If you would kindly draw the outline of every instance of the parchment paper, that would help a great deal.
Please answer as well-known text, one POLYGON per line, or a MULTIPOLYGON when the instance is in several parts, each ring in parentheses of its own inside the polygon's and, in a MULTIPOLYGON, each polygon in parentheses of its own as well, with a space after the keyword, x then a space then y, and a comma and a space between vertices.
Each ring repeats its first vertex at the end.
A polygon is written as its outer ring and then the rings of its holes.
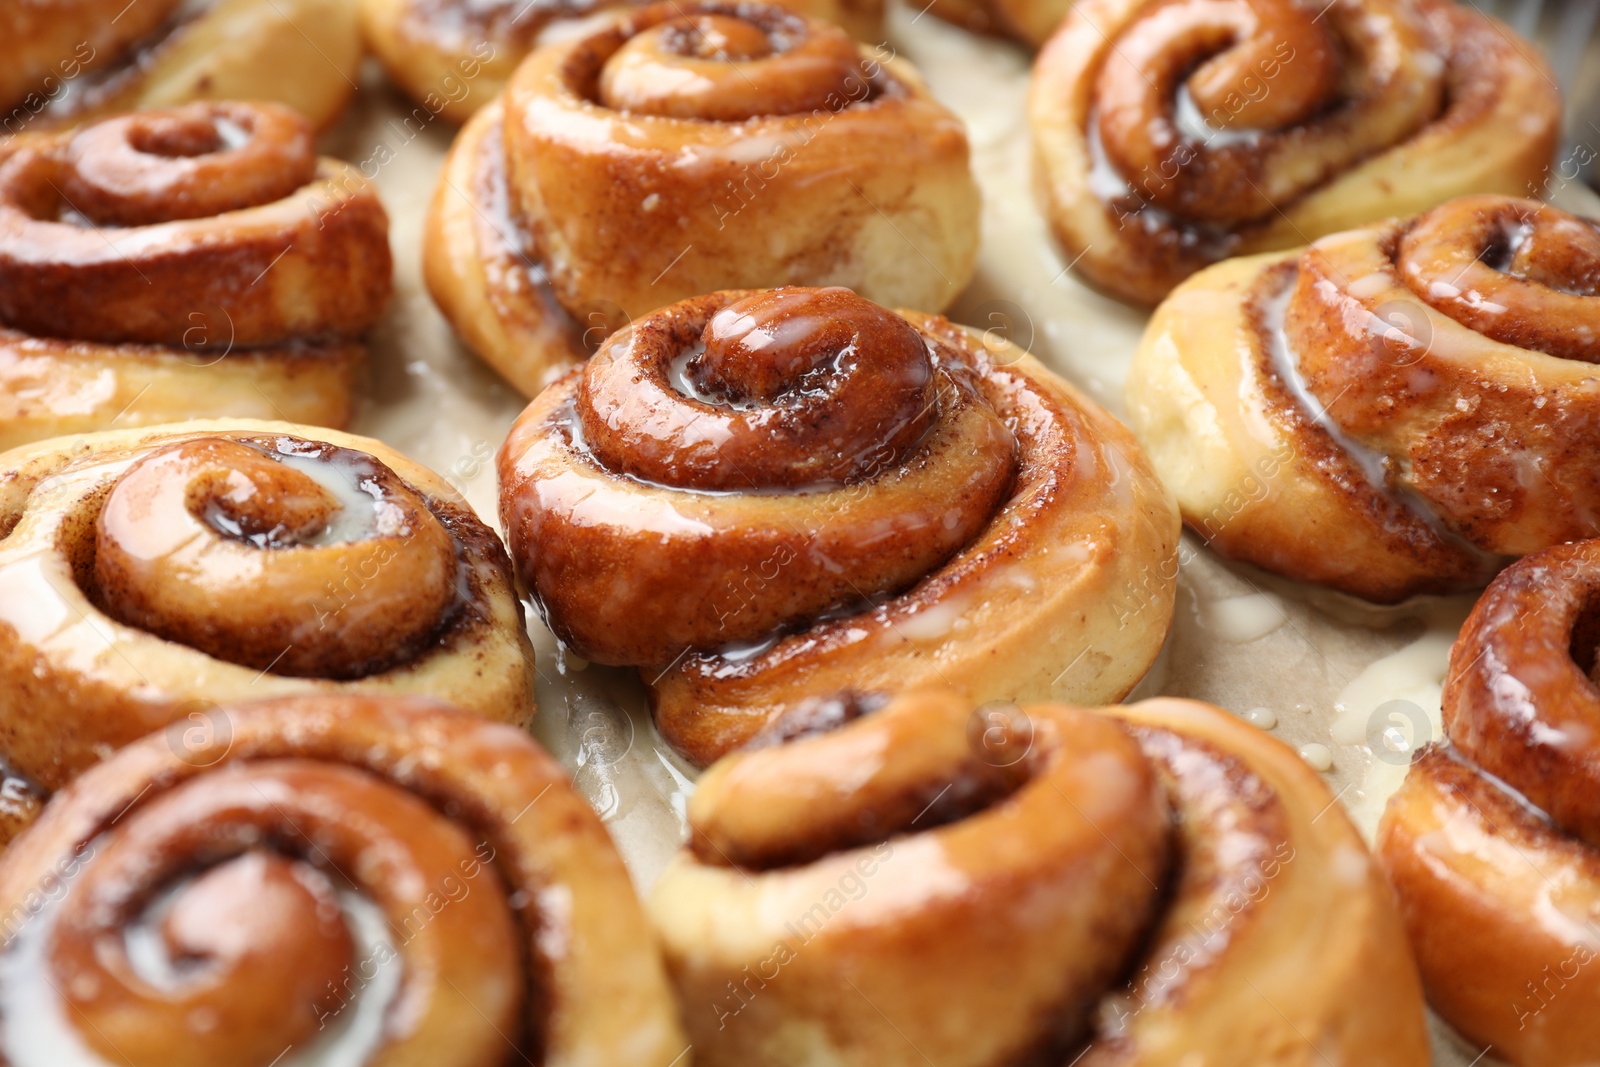
MULTIPOLYGON (((1447 651, 1472 599, 1432 600, 1385 611, 1320 593, 1218 559, 1185 534, 1175 624, 1163 657, 1135 695, 1163 693, 1204 699, 1245 716, 1299 749, 1325 770, 1330 787, 1369 836, 1386 797, 1400 782, 1411 748, 1438 735, 1439 692, 1447 651)), ((1067 275, 1033 203, 1025 101, 1029 57, 1019 49, 959 32, 913 9, 896 8, 889 24, 888 41, 921 68, 936 94, 967 121, 984 198, 983 246, 977 278, 950 313, 958 321, 1003 332, 1120 414, 1123 378, 1146 316, 1087 290, 1067 275)), ((484 519, 497 523, 492 457, 524 400, 459 345, 425 293, 420 276, 421 220, 454 129, 399 96, 369 61, 354 111, 325 138, 325 151, 369 166, 390 213, 397 268, 397 298, 374 338, 372 390, 355 429, 382 439, 451 478, 484 519)), ((647 889, 680 842, 692 774, 655 736, 645 709, 642 686, 631 672, 594 667, 562 654, 535 616, 529 624, 538 656, 538 736, 570 768, 579 787, 603 815, 641 891, 647 889)), ((1436 1063, 1465 1067, 1479 1054, 1436 1025, 1436 1063)), ((1555 192, 1559 203, 1600 215, 1600 201, 1574 181, 1555 192)))

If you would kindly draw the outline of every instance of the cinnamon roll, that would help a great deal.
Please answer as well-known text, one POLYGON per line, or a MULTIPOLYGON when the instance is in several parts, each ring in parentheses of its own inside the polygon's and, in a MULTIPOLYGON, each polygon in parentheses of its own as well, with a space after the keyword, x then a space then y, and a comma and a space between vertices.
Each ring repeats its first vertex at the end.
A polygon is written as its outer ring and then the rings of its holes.
POLYGON ((670 1065, 687 1047, 646 920, 607 833, 555 762, 521 731, 413 697, 299 696, 211 710, 214 729, 205 735, 157 733, 130 746, 56 796, 39 822, 0 858, 0 1062, 17 1067, 102 1064, 132 1067, 354 1063, 484 1067, 509 1063, 670 1065))
POLYGON ((1285 249, 1386 216, 1418 213, 1455 196, 1476 193, 1527 195, 1539 186, 1557 145, 1562 111, 1559 89, 1536 47, 1468 4, 1421 0, 1086 0, 1070 13, 1035 64, 1030 104, 1041 204, 1068 259, 1088 283, 1123 300, 1153 305, 1193 272, 1229 256, 1285 249))
POLYGON ((359 336, 377 320, 392 291, 388 219, 374 189, 353 166, 315 155, 309 125, 288 109, 270 104, 198 103, 106 119, 72 133, 30 139, 0 164, 0 449, 67 433, 170 422, 198 416, 275 418, 342 426, 351 416, 365 352, 359 336))
POLYGON ((576 39, 542 46, 523 63, 501 100, 472 117, 450 152, 430 210, 424 249, 425 277, 435 300, 467 345, 530 396, 584 358, 615 328, 674 301, 724 288, 808 284, 843 284, 882 304, 940 310, 956 297, 975 269, 979 201, 961 121, 931 98, 910 66, 863 49, 836 27, 762 4, 697 0, 660 4, 616 15, 576 39))
POLYGON ((1595 223, 1535 201, 1474 196, 1449 203, 1413 220, 1385 222, 1321 240, 1304 252, 1244 258, 1212 267, 1185 284, 1158 309, 1135 357, 1128 384, 1130 420, 1191 526, 1223 553, 1285 575, 1380 602, 1480 587, 1508 558, 1600 532, 1600 400, 1594 389, 1600 232, 1595 223))
MULTIPOLYGON (((618 8, 644 6, 645 0, 360 0, 362 33, 390 76, 419 105, 451 122, 461 123, 500 93, 526 54, 543 44, 583 33, 597 17, 618 8)), ((835 23, 863 42, 880 41, 883 18, 883 0, 782 0, 781 7, 808 17, 835 23)))
POLYGON ((662 736, 700 766, 738 746, 784 706, 836 691, 950 683, 976 698, 1119 700, 1138 682, 1162 646, 1173 608, 1178 520, 1135 443, 1113 419, 1018 348, 918 312, 891 313, 843 289, 790 288, 758 293, 726 292, 684 301, 637 321, 608 340, 586 367, 547 390, 521 414, 499 454, 501 517, 518 571, 556 635, 586 660, 640 668, 662 736))
POLYGON ((1388 886, 1326 785, 1294 753, 1265 734, 1208 705, 1168 699, 1094 711, 1065 705, 972 705, 956 695, 908 694, 864 718, 776 722, 751 745, 710 768, 690 802, 691 841, 664 873, 648 901, 699 1064, 972 1066, 1003 1063, 1308 1065, 1326 1063, 1421 1067, 1429 1062, 1421 993, 1388 886))
POLYGON ((1400 790, 1390 800, 1379 827, 1379 855, 1400 896, 1401 910, 1431 1004, 1451 1024, 1516 1067, 1570 1067, 1591 1062, 1600 1043, 1600 978, 1591 964, 1600 952, 1600 762, 1595 755, 1600 699, 1595 683, 1600 614, 1600 542, 1586 541, 1543 550, 1510 566, 1487 588, 1451 650, 1443 701, 1445 740, 1418 753, 1400 790))
POLYGON ((1038 48, 1045 44, 1061 23, 1074 0, 935 0, 926 9, 927 13, 975 33, 1005 37, 1032 48, 1038 48))
POLYGON ((227 420, 65 438, 0 454, 0 752, 9 769, 49 793, 120 746, 188 715, 199 702, 352 690, 430 695, 492 719, 524 724, 532 713, 532 655, 504 548, 444 480, 373 440, 284 423, 227 420))
POLYGON ((8 134, 71 125, 114 112, 175 105, 198 100, 249 100, 275 102, 296 109, 319 128, 332 124, 355 91, 362 51, 355 9, 345 0, 79 0, 28 0, 0 5, 0 118, 0 133, 8 134))

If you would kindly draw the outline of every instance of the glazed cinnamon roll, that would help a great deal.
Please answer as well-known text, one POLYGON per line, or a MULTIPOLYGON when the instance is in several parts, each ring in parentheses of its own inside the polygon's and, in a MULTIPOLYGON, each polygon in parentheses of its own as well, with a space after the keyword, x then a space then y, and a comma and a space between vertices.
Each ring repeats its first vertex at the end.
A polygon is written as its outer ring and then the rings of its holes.
POLYGON ((210 710, 210 732, 156 733, 125 749, 53 799, 42 819, 0 859, 0 1061, 15 1067, 52 1064, 194 1067, 215 1065, 428 1063, 437 1067, 487 1067, 509 1063, 670 1065, 687 1048, 650 931, 607 833, 553 760, 518 729, 482 721, 426 699, 346 695, 287 698, 210 710))
POLYGON ((351 415, 365 354, 360 335, 377 320, 392 290, 387 216, 371 184, 351 165, 316 156, 307 122, 285 108, 269 104, 201 103, 107 119, 68 134, 31 139, 0 165, 0 449, 66 433, 171 422, 198 416, 273 417, 341 427, 351 415))
POLYGON ((935 0, 925 9, 927 13, 972 32, 1005 37, 1032 48, 1039 48, 1051 37, 1072 5, 1072 0, 935 0))
POLYGON ((1570 1067, 1591 1061, 1600 1042, 1600 979, 1591 965, 1600 950, 1600 761, 1595 756, 1600 704, 1595 682, 1600 615, 1600 542, 1585 541, 1541 551, 1510 566, 1488 587, 1451 650, 1443 702, 1445 740, 1418 753, 1400 790, 1390 800, 1379 828, 1380 857, 1400 897, 1401 909, 1431 1005, 1453 1026, 1515 1067, 1570 1067))
POLYGON ((761 4, 700 0, 660 4, 618 15, 573 40, 541 47, 524 62, 501 100, 472 117, 451 150, 431 206, 424 251, 426 281, 436 301, 467 345, 530 396, 583 359, 615 328, 674 301, 723 288, 807 284, 842 284, 886 305, 942 310, 963 288, 975 267, 979 201, 962 123, 929 96, 915 72, 902 62, 877 59, 836 27, 761 4))
POLYGON ((542 393, 520 416, 498 457, 502 518, 520 575, 558 637, 585 659, 641 668, 663 737, 701 766, 740 744, 784 706, 833 691, 947 683, 964 687, 975 699, 1063 697, 1118 700, 1138 682, 1163 644, 1173 605, 1177 519, 1134 442, 1112 418, 1019 349, 921 313, 891 313, 845 290, 794 288, 696 297, 639 320, 607 341, 585 368, 542 393))
POLYGON ((532 713, 532 657, 504 548, 444 480, 373 440, 288 424, 229 420, 65 438, 0 454, 0 758, 21 777, 51 792, 111 751, 188 714, 201 701, 231 701, 287 694, 357 690, 432 695, 492 719, 524 724, 532 713))
MULTIPOLYGON (((521 61, 541 44, 581 34, 595 17, 617 8, 645 6, 644 0, 361 0, 360 13, 364 37, 389 74, 416 103, 451 122, 461 123, 500 93, 521 61)), ((882 0, 786 0, 778 5, 803 16, 835 23, 863 42, 880 41, 883 18, 882 0)))
POLYGON ((1421 1067, 1429 1062, 1421 993, 1388 886, 1325 785, 1294 753, 1261 732, 1210 706, 1168 699, 1094 711, 1065 705, 973 706, 956 695, 913 693, 852 722, 861 702, 847 700, 833 716, 788 716, 707 771, 690 802, 691 841, 662 877, 648 902, 700 1065, 809 1064, 968 1067, 997 1063, 1310 1065, 1320 1063, 1421 1067))
POLYGON ((1476 196, 1451 202, 1414 220, 1386 222, 1324 239, 1303 252, 1238 259, 1210 268, 1184 285, 1159 308, 1136 355, 1128 384, 1130 420, 1191 526, 1223 553, 1281 574, 1381 602, 1479 587, 1509 558, 1600 532, 1600 402, 1593 388, 1600 267, 1600 231, 1594 222, 1534 201, 1476 196))
POLYGON ((1558 87, 1535 47, 1470 5, 1421 0, 1084 0, 1069 15, 1035 64, 1030 105, 1042 206, 1068 259, 1088 283, 1123 300, 1153 305, 1193 272, 1229 256, 1284 249, 1381 218, 1424 211, 1452 197, 1475 193, 1527 195, 1539 186, 1557 145, 1562 111, 1558 87))
POLYGON ((320 129, 334 122, 355 90, 362 50, 356 11, 343 0, 62 0, 31 0, 0 5, 0 132, 11 134, 70 125, 110 113, 203 100, 253 100, 279 103, 297 110, 320 129))

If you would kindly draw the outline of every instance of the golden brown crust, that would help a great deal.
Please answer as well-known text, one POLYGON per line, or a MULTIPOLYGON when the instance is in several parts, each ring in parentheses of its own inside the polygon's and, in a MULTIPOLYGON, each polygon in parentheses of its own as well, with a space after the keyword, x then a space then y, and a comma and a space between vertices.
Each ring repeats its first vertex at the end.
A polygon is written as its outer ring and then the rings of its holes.
POLYGON ((490 1067, 514 1056, 550 1065, 671 1062, 686 1046, 657 953, 626 873, 604 829, 557 764, 520 731, 417 698, 348 695, 288 698, 208 709, 202 728, 157 733, 132 745, 57 796, 39 823, 8 849, 0 866, 0 904, 8 963, 0 990, 7 1017, 8 1063, 53 1062, 57 1041, 70 1041, 136 1067, 255 1062, 326 1049, 334 1025, 374 1011, 387 1022, 345 1044, 352 1058, 490 1067), (176 970, 204 963, 206 980, 164 984, 147 976, 164 962, 176 970), (48 993, 44 1011, 22 1009, 29 989, 48 993), (42 1024, 60 1012, 62 1034, 42 1024))
POLYGON ((0 24, 15 61, 0 78, 0 131, 10 134, 71 126, 112 113, 198 101, 253 100, 283 104, 306 116, 319 130, 333 124, 356 89, 362 50, 355 6, 343 0, 216 0, 199 6, 167 0, 146 0, 125 9, 97 0, 68 0, 47 5, 9 4, 0 24))
POLYGON ((378 318, 392 290, 387 217, 373 187, 343 162, 315 159, 306 120, 275 104, 193 104, 104 120, 73 133, 25 139, 0 163, 0 322, 7 326, 1 372, 13 386, 0 435, 12 442, 38 439, 52 430, 101 429, 126 412, 132 424, 204 414, 265 414, 342 423, 349 417, 362 352, 358 336, 378 318), (155 390, 144 410, 135 411, 147 388, 155 390), (57 381, 49 364, 56 356, 63 361, 57 381))
POLYGON ((1559 91, 1535 48, 1477 10, 1430 0, 1340 0, 1328 6, 1273 0, 1204 4, 1180 0, 1088 0, 1068 16, 1035 65, 1031 104, 1040 198, 1066 255, 1089 283, 1130 302, 1155 304, 1188 275, 1225 257, 1286 248, 1384 216, 1414 213, 1466 193, 1524 194, 1536 188, 1554 150, 1562 111, 1559 91))
POLYGON ((1596 732, 1600 727, 1600 695, 1593 681, 1600 602, 1600 542, 1587 541, 1550 548, 1511 565, 1488 587, 1452 648, 1442 706, 1448 744, 1431 745, 1414 760, 1404 784, 1389 802, 1378 831, 1381 857, 1396 888, 1430 1001, 1446 1020, 1518 1067, 1568 1067, 1589 1061, 1600 1038, 1593 1009, 1600 987, 1593 973, 1600 908, 1600 810, 1596 806, 1596 732))
POLYGON ((1292 577, 1384 602, 1481 586, 1505 558, 1595 533, 1600 415, 1588 360, 1555 356, 1537 347, 1582 357, 1591 267, 1600 251, 1595 224, 1533 201, 1469 196, 1442 206, 1413 221, 1381 223, 1324 239, 1303 253, 1240 259, 1208 269, 1179 288, 1158 310, 1135 357, 1129 380, 1130 419, 1178 498, 1186 520, 1223 553, 1292 577), (1486 305, 1505 309, 1487 329, 1526 348, 1476 332, 1486 305))
POLYGON ((618 326, 620 314, 601 304, 569 312, 555 297, 531 239, 511 209, 503 148, 504 106, 498 98, 469 119, 448 151, 425 221, 423 253, 424 278, 431 296, 464 344, 530 398, 578 365, 618 326))
POLYGON ((972 32, 1005 37, 1032 48, 1039 48, 1049 40, 1072 5, 1072 0, 936 0, 927 9, 927 13, 972 32))
POLYGON ((530 56, 504 93, 503 117, 475 116, 456 144, 430 211, 425 267, 430 289, 467 344, 531 395, 612 329, 677 300, 730 287, 842 284, 884 305, 942 309, 959 293, 974 269, 978 232, 978 199, 961 122, 932 99, 907 65, 852 46, 839 29, 766 5, 707 2, 659 5, 609 17, 574 40, 547 44, 530 56), (712 39, 742 42, 732 52, 698 55, 690 45, 712 39), (720 87, 708 95, 695 89, 709 79, 720 87))
MULTIPOLYGON (((195 416, 264 420, 288 418, 310 425, 341 427, 351 422, 366 363, 365 344, 355 341, 294 345, 255 350, 225 350, 54 340, 0 329, 0 451, 47 439, 106 428, 136 428, 182 421, 195 416)), ((227 326, 202 314, 195 324, 202 333, 227 326)))
MULTIPOLYGON (((745 740, 779 709, 813 695, 944 681, 970 687, 976 699, 1034 697, 1060 692, 1115 700, 1135 685, 1160 649, 1172 611, 1176 520, 1142 456, 1117 423, 1020 350, 1001 345, 988 352, 971 333, 935 317, 902 311, 922 347, 835 345, 837 354, 808 346, 807 339, 851 318, 807 313, 809 303, 864 304, 849 294, 782 289, 765 296, 727 292, 675 305, 619 333, 584 371, 548 390, 523 413, 500 453, 502 518, 520 570, 556 632, 583 656, 639 666, 650 685, 658 725, 669 741, 702 765, 745 740), (731 323, 761 322, 779 304, 785 309, 771 320, 776 364, 805 351, 792 380, 803 386, 770 405, 742 399, 743 409, 702 390, 712 378, 691 359, 674 385, 661 372, 691 354, 724 308, 731 323), (665 484, 609 467, 586 427, 599 424, 622 459, 635 439, 684 459, 665 484), (616 374, 641 404, 585 419, 579 404, 593 378, 616 374), (835 481, 808 484, 776 460, 788 449, 795 470, 812 471, 814 456, 847 458, 835 481), (728 419, 762 428, 736 456, 709 445, 732 436, 728 419), (803 370, 840 361, 825 390, 813 389, 803 370), (728 477, 707 490, 695 486, 718 471, 728 477), (919 436, 898 434, 934 416, 919 436), (839 410, 853 396, 866 410, 839 410), (798 432, 788 441, 779 434, 790 421, 798 432)), ((864 314, 891 337, 903 332, 864 314)))
POLYGON ((1421 969, 1430 1005, 1473 1042, 1494 1047, 1494 1055, 1520 1067, 1576 1067, 1591 1060, 1600 1035, 1593 1006, 1600 994, 1595 968, 1595 915, 1600 912, 1600 866, 1593 848, 1557 831, 1523 800, 1445 748, 1426 748, 1414 762, 1402 787, 1391 798, 1379 828, 1378 849, 1387 873, 1398 893, 1409 941, 1421 969))
MULTIPOLYGON (((64 76, 76 77, 85 66, 106 53, 118 55, 161 27, 178 8, 182 0, 155 0, 137 5, 137 10, 122 11, 116 0, 61 0, 51 4, 7 4, 0 12, 0 35, 7 43, 8 61, 0 71, 0 107, 10 108, 21 103, 30 93, 48 89, 64 76)), ((21 132, 7 126, 6 133, 21 132)))
POLYGON ((1600 845, 1600 813, 1593 799, 1600 794, 1600 694, 1593 683, 1600 604, 1600 541, 1583 541, 1551 548, 1523 559, 1503 572, 1487 589, 1461 631, 1446 680, 1443 709, 1445 729, 1456 745, 1484 770, 1514 784, 1559 827, 1593 845, 1600 845))
POLYGON ((364 691, 431 694, 493 719, 523 724, 532 713, 532 657, 503 547, 441 478, 372 440, 281 423, 222 421, 66 438, 5 453, 0 465, 0 751, 14 771, 52 790, 123 744, 185 715, 199 703, 299 693, 364 691), (284 487, 325 508, 328 493, 340 503, 320 533, 315 522, 294 534, 277 520, 303 514, 284 487), (393 570, 398 560, 438 556, 444 544, 448 567, 393 570), (259 638, 275 630, 286 642, 268 655, 259 638), (407 523, 403 501, 415 499, 425 506, 407 523), (179 507, 176 521, 143 507, 179 507), (242 449, 248 463, 218 460, 242 449), (175 549, 162 546, 183 530, 175 549), (176 474, 183 491, 165 481, 176 474))
POLYGON ((704 775, 689 808, 693 840, 658 883, 649 904, 701 1063, 981 1064, 1029 1062, 1175 1063, 1187 1058, 1269 1065, 1357 1062, 1410 1067, 1428 1062, 1420 989, 1410 960, 1395 944, 1400 927, 1389 890, 1323 783, 1286 748, 1212 707, 1170 700, 1092 712, 1063 705, 973 706, 954 693, 911 692, 822 736, 801 735, 727 756, 704 775))

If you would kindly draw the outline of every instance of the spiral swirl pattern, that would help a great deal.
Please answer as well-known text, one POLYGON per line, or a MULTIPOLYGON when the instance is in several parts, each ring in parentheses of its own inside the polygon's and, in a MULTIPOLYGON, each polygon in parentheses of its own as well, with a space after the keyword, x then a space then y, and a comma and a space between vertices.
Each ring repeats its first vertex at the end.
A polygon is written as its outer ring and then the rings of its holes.
POLYGON ((1487 588, 1451 650, 1443 702, 1444 740, 1421 751, 1385 812, 1379 831, 1380 854, 1401 897, 1402 911, 1432 1004, 1453 1026, 1521 1067, 1582 1063, 1600 1036, 1590 1005, 1600 993, 1600 983, 1583 966, 1593 958, 1593 917, 1600 912, 1600 885, 1595 850, 1600 844, 1600 812, 1594 800, 1600 765, 1594 740, 1600 725, 1600 696, 1594 681, 1600 605, 1600 542, 1584 541, 1540 551, 1510 566, 1487 588))
POLYGON ((973 335, 939 320, 887 311, 843 289, 787 288, 758 293, 726 292, 683 302, 636 322, 607 341, 584 369, 548 390, 522 414, 500 453, 501 510, 519 570, 558 636, 586 659, 639 667, 653 683, 657 721, 673 743, 704 763, 750 735, 772 711, 797 698, 847 687, 879 672, 968 672, 973 683, 1002 696, 1020 685, 1049 689, 1086 644, 1105 651, 1095 671, 1064 683, 1094 692, 1123 692, 1146 667, 1170 618, 1170 589, 1153 579, 1151 609, 1130 626, 1110 622, 1122 581, 1157 570, 1172 546, 1172 516, 1138 456, 1106 417, 1018 350, 1002 348, 997 364, 973 335), (977 619, 990 612, 1029 632, 1027 667, 1016 649, 985 644, 977 619), (1035 587, 1051 593, 1022 602, 1035 587))
POLYGON ((524 571, 558 633, 582 655, 607 663, 664 667, 684 649, 758 640, 786 625, 907 587, 959 550, 985 526, 1015 477, 1016 441, 952 354, 940 364, 911 323, 844 290, 784 289, 755 295, 721 294, 681 304, 636 323, 610 340, 573 382, 575 396, 549 420, 524 417, 502 452, 505 515, 524 571), (663 525, 649 520, 596 527, 583 500, 589 481, 546 476, 551 451, 582 449, 600 471, 661 487, 653 493, 736 492, 766 504, 767 530, 725 520, 707 537, 662 546, 663 525), (710 591, 735 583, 750 563, 773 556, 785 547, 787 596, 773 591, 730 618, 713 597, 659 597, 627 562, 654 558, 668 575, 692 574, 710 591), (877 499, 866 505, 856 485, 876 482, 877 499))
POLYGON ((739 122, 758 117, 808 112, 825 107, 830 96, 838 97, 863 77, 861 56, 854 42, 840 30, 820 24, 810 27, 798 17, 769 8, 753 8, 726 13, 711 13, 663 21, 629 38, 606 61, 599 74, 598 99, 606 108, 621 112, 722 122, 739 122))
POLYGON ((1600 344, 1592 325, 1600 308, 1600 231, 1595 222, 1535 201, 1480 197, 1458 200, 1426 215, 1404 235, 1394 257, 1401 276, 1410 290, 1440 313, 1492 340, 1564 359, 1600 363, 1600 344))
MULTIPOLYGON (((618 9, 644 6, 648 0, 457 0, 361 0, 360 11, 364 35, 394 81, 419 103, 451 122, 464 122, 502 91, 523 57, 543 43, 576 32, 582 23, 618 9)), ((883 13, 882 0, 785 0, 781 7, 802 16, 836 24, 863 42, 881 41, 883 13)), ((746 31, 734 29, 735 38, 746 31)))
POLYGON ((1129 381, 1135 425, 1179 490, 1183 512, 1225 552, 1289 575, 1388 603, 1419 592, 1448 592, 1482 585, 1505 558, 1600 533, 1600 411, 1590 384, 1595 345, 1589 325, 1600 236, 1593 222, 1534 201, 1467 196, 1406 222, 1385 223, 1324 239, 1302 254, 1251 258, 1211 269, 1182 289, 1157 313, 1129 381), (1228 434, 1205 434, 1206 465, 1178 435, 1208 409, 1179 413, 1192 382, 1210 389, 1241 388, 1265 419, 1248 426, 1231 413, 1219 417, 1228 434), (1274 455, 1270 504, 1225 515, 1220 498, 1267 455, 1274 455), (1292 529, 1311 517, 1323 535, 1313 545, 1292 529))
POLYGON ((0 1060, 11 1065, 105 1061, 142 1067, 295 1062, 427 1063, 464 1067, 508 1062, 667 1064, 684 1049, 670 995, 626 875, 599 821, 570 787, 557 764, 521 733, 422 699, 300 697, 211 710, 212 732, 179 744, 169 730, 135 744, 70 787, 0 861, 0 903, 7 917, 0 966, 0 1060))
POLYGON ((188 715, 197 701, 345 690, 415 692, 448 699, 491 719, 523 723, 532 712, 531 657, 507 561, 498 540, 441 479, 372 441, 293 426, 222 422, 154 432, 128 431, 78 438, 3 454, 7 492, 0 507, 0 716, 7 728, 0 755, 14 772, 51 792, 120 745, 188 715))
POLYGON ((306 121, 273 105, 198 104, 110 120, 71 136, 13 153, 0 173, 0 319, 12 327, 47 336, 182 346, 192 322, 186 315, 194 306, 226 307, 237 346, 270 345, 296 338, 351 336, 370 326, 390 294, 385 215, 366 183, 356 176, 351 197, 332 182, 344 165, 314 162, 306 121), (151 300, 152 289, 173 294, 166 300, 151 300), (307 190, 320 178, 325 188, 307 190), (254 208, 243 218, 229 214, 254 208))
POLYGON ((929 96, 913 69, 860 47, 835 26, 767 4, 698 0, 628 9, 572 40, 540 46, 518 70, 500 101, 473 117, 454 147, 431 210, 425 258, 430 291, 467 343, 532 396, 556 374, 584 360, 612 330, 676 301, 725 288, 843 284, 884 305, 943 308, 969 279, 976 255, 978 199, 961 122, 929 96), (921 253, 907 259, 907 240, 921 253))
POLYGON ((285 674, 335 678, 361 677, 412 657, 446 619, 456 595, 456 550, 449 534, 421 497, 379 462, 350 450, 286 440, 262 444, 204 437, 155 451, 130 468, 113 486, 96 518, 95 587, 114 616, 132 625, 229 661, 285 674), (305 610, 352 571, 373 573, 331 633, 323 613, 305 610), (307 472, 311 464, 323 464, 337 473, 320 479, 307 472), (251 616, 237 614, 245 602, 259 607, 251 616), (342 493, 336 478, 349 477, 342 493))
POLYGON ((1388 948, 1399 924, 1386 888, 1346 819, 1319 820, 1333 798, 1292 753, 1214 708, 1169 700, 1095 712, 1062 705, 972 705, 949 693, 923 691, 829 729, 788 729, 784 719, 706 772, 690 804, 691 842, 660 879, 649 902, 700 1063, 976 1064, 1015 1062, 1137 1063, 1217 1058, 1253 1062, 1314 1060, 1422 1065, 1428 1061, 1420 989, 1407 957, 1388 948), (1261 977, 1291 960, 1262 1002, 1261 977))
POLYGON ((1131 302, 1154 303, 1191 273, 1226 256, 1288 247, 1377 217, 1421 211, 1457 194, 1523 192, 1539 182, 1560 128, 1560 97, 1533 49, 1478 13, 1439 3, 1395 4, 1380 0, 1339 0, 1327 5, 1289 0, 1096 0, 1067 18, 1036 66, 1032 111, 1046 206, 1059 239, 1089 282, 1131 302))
POLYGON ((8 444, 103 427, 124 413, 134 425, 206 415, 270 415, 341 424, 349 416, 362 350, 358 336, 376 321, 392 290, 386 216, 370 184, 348 165, 315 157, 306 120, 275 104, 195 104, 125 116, 16 148, 0 169, 0 342, 7 350, 0 374, 13 398, 0 403, 0 440, 8 444))

